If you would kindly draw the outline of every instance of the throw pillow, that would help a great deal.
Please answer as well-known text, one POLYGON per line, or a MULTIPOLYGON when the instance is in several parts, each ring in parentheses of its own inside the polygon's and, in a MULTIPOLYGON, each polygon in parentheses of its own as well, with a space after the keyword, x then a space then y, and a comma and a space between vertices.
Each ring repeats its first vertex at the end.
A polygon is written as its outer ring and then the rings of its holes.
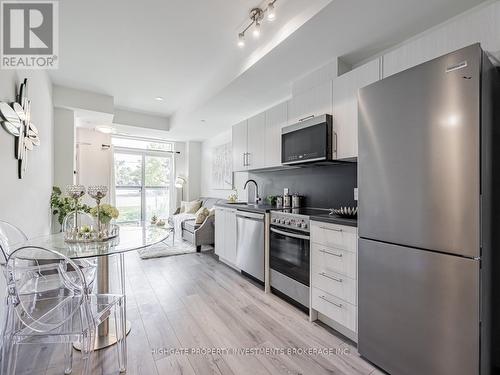
POLYGON ((194 214, 200 209, 202 202, 198 200, 194 201, 188 202, 185 202, 185 213, 190 213, 194 214))
POLYGON ((202 224, 206 219, 209 215, 209 210, 205 207, 201 207, 196 213, 195 224, 202 224))
POLYGON ((211 216, 215 215, 215 208, 211 208, 213 209, 209 209, 209 215, 207 216, 211 216))

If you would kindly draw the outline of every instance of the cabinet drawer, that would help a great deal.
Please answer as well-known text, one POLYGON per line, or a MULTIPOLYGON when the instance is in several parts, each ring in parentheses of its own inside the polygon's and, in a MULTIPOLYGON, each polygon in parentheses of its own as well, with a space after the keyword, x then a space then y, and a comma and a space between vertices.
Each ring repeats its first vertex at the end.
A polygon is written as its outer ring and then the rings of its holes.
POLYGON ((357 228, 326 223, 318 222, 311 222, 311 242, 318 244, 336 248, 339 249, 353 252, 357 252, 357 228))
POLYGON ((312 275, 312 286, 327 292, 353 305, 357 305, 357 281, 353 279, 334 272, 321 270, 313 270, 312 275))
POLYGON ((331 319, 351 330, 355 332, 357 331, 357 307, 334 296, 319 289, 312 287, 312 308, 316 310, 331 319))
POLYGON ((311 250, 312 268, 313 272, 318 271, 335 272, 354 279, 357 279, 357 254, 352 252, 328 247, 313 243, 311 246, 311 250))

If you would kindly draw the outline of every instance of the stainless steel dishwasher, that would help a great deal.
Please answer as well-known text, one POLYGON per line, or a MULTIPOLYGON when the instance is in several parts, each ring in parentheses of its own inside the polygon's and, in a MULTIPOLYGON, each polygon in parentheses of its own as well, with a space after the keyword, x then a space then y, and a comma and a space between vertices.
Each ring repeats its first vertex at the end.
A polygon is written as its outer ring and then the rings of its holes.
POLYGON ((265 229, 264 218, 264 214, 246 212, 238 210, 236 215, 237 221, 237 266, 242 272, 264 283, 264 233, 265 229))

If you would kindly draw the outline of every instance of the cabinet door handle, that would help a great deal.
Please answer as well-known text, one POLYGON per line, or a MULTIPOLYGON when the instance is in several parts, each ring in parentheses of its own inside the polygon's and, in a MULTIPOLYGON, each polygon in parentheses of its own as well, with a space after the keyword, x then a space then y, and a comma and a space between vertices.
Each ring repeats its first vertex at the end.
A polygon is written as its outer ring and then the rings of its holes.
POLYGON ((339 308, 343 308, 343 305, 341 304, 336 303, 329 300, 324 296, 321 296, 318 298, 322 299, 327 302, 339 308))
POLYGON ((332 228, 322 226, 319 228, 326 230, 338 232, 343 232, 343 230, 342 229, 332 228))
POLYGON ((250 166, 250 153, 246 153, 247 157, 247 165, 245 166, 250 166))
POLYGON ((301 122, 315 117, 315 115, 311 115, 306 117, 305 117, 301 119, 300 118, 298 122, 301 122))
POLYGON ((324 272, 320 272, 322 273, 319 273, 319 275, 330 279, 340 283, 344 282, 343 281, 343 279, 339 278, 329 275, 324 272))
POLYGON ((243 160, 243 166, 246 166, 246 153, 244 153, 242 154, 243 160))
POLYGON ((343 254, 341 253, 339 254, 327 251, 328 250, 322 250, 324 249, 320 250, 320 252, 334 256, 341 258, 343 257, 343 254))

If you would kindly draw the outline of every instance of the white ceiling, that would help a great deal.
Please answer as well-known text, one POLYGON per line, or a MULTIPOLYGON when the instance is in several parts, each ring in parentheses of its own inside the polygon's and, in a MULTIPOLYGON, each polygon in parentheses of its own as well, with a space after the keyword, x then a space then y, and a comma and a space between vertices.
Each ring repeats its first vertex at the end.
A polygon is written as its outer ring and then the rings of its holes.
POLYGON ((462 12, 484 0, 277 0, 277 21, 263 24, 261 38, 256 42, 248 34, 246 47, 242 50, 236 46, 236 35, 245 25, 248 11, 255 5, 263 5, 266 1, 252 0, 106 0, 60 1, 60 52, 59 69, 50 73, 55 84, 112 95, 117 107, 149 113, 171 116, 171 139, 204 139, 226 129, 233 124, 289 97, 291 81, 321 66, 339 56, 356 63, 462 12), (164 97, 164 102, 154 101, 157 96, 164 97))

